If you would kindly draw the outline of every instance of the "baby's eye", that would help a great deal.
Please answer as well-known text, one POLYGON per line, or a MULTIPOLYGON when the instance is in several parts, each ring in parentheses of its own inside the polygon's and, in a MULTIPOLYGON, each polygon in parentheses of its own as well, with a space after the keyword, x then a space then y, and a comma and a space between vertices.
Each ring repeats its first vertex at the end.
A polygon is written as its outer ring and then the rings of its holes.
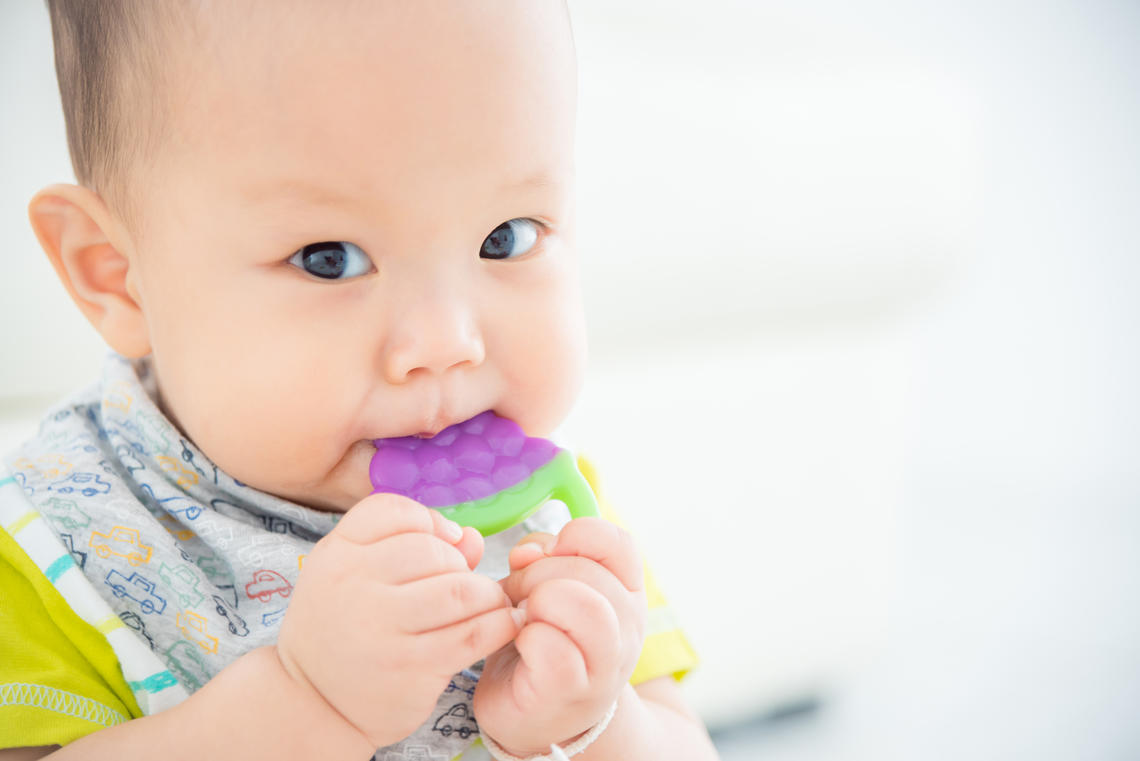
POLYGON ((516 218, 503 223, 493 230, 485 240, 481 250, 481 256, 490 259, 498 259, 517 258, 528 251, 534 244, 537 238, 536 229, 543 225, 535 220, 523 218, 516 218))
POLYGON ((288 261, 317 277, 331 280, 355 277, 372 271, 372 262, 357 245, 343 241, 332 241, 309 244, 293 254, 288 261))

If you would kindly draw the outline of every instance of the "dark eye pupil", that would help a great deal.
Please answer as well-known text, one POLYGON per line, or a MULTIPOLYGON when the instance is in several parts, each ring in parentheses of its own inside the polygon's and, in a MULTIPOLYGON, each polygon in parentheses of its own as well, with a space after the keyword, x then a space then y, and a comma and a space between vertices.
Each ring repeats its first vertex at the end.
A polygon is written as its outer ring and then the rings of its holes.
POLYGON ((489 258, 496 259, 507 258, 514 246, 515 238, 513 230, 509 224, 505 222, 499 226, 487 237, 484 247, 484 252, 489 258))
POLYGON ((306 245, 302 251, 302 260, 305 268, 309 273, 319 277, 333 279, 339 277, 345 269, 346 255, 343 245, 333 242, 324 242, 306 245))

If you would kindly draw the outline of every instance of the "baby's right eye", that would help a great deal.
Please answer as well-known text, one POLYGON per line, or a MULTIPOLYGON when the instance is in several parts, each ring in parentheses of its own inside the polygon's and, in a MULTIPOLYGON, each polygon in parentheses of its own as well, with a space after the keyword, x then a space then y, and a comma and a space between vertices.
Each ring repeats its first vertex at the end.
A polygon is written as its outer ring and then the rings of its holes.
POLYGON ((341 280, 359 276, 374 271, 371 260, 357 245, 343 241, 332 241, 315 243, 307 245, 293 254, 288 261, 314 276, 329 280, 341 280))

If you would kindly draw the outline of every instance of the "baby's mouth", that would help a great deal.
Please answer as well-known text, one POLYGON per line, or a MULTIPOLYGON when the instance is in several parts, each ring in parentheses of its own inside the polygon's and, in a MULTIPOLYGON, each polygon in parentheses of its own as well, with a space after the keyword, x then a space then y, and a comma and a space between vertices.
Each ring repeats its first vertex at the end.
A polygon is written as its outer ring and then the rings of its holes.
POLYGON ((373 439, 369 440, 373 442, 404 438, 431 439, 451 429, 464 424, 488 411, 483 410, 467 418, 456 421, 445 425, 443 424, 415 433, 398 436, 373 439))

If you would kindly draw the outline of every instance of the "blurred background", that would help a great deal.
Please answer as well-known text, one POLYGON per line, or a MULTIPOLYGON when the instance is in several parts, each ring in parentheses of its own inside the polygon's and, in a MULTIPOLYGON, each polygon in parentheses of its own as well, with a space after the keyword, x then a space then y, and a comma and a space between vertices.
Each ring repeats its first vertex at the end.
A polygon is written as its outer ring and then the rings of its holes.
MULTIPOLYGON (((726 760, 1140 759, 1140 232, 1140 2, 939 1, 570 0, 580 65, 579 228, 593 354, 586 389, 563 431, 597 462, 610 497, 626 516, 704 662, 684 683, 726 760)), ((0 223, 7 240, 0 262, 0 450, 16 445, 50 402, 96 378, 104 346, 59 286, 26 221, 26 201, 45 183, 73 180, 54 75, 49 24, 40 1, 0 3, 0 223)))

